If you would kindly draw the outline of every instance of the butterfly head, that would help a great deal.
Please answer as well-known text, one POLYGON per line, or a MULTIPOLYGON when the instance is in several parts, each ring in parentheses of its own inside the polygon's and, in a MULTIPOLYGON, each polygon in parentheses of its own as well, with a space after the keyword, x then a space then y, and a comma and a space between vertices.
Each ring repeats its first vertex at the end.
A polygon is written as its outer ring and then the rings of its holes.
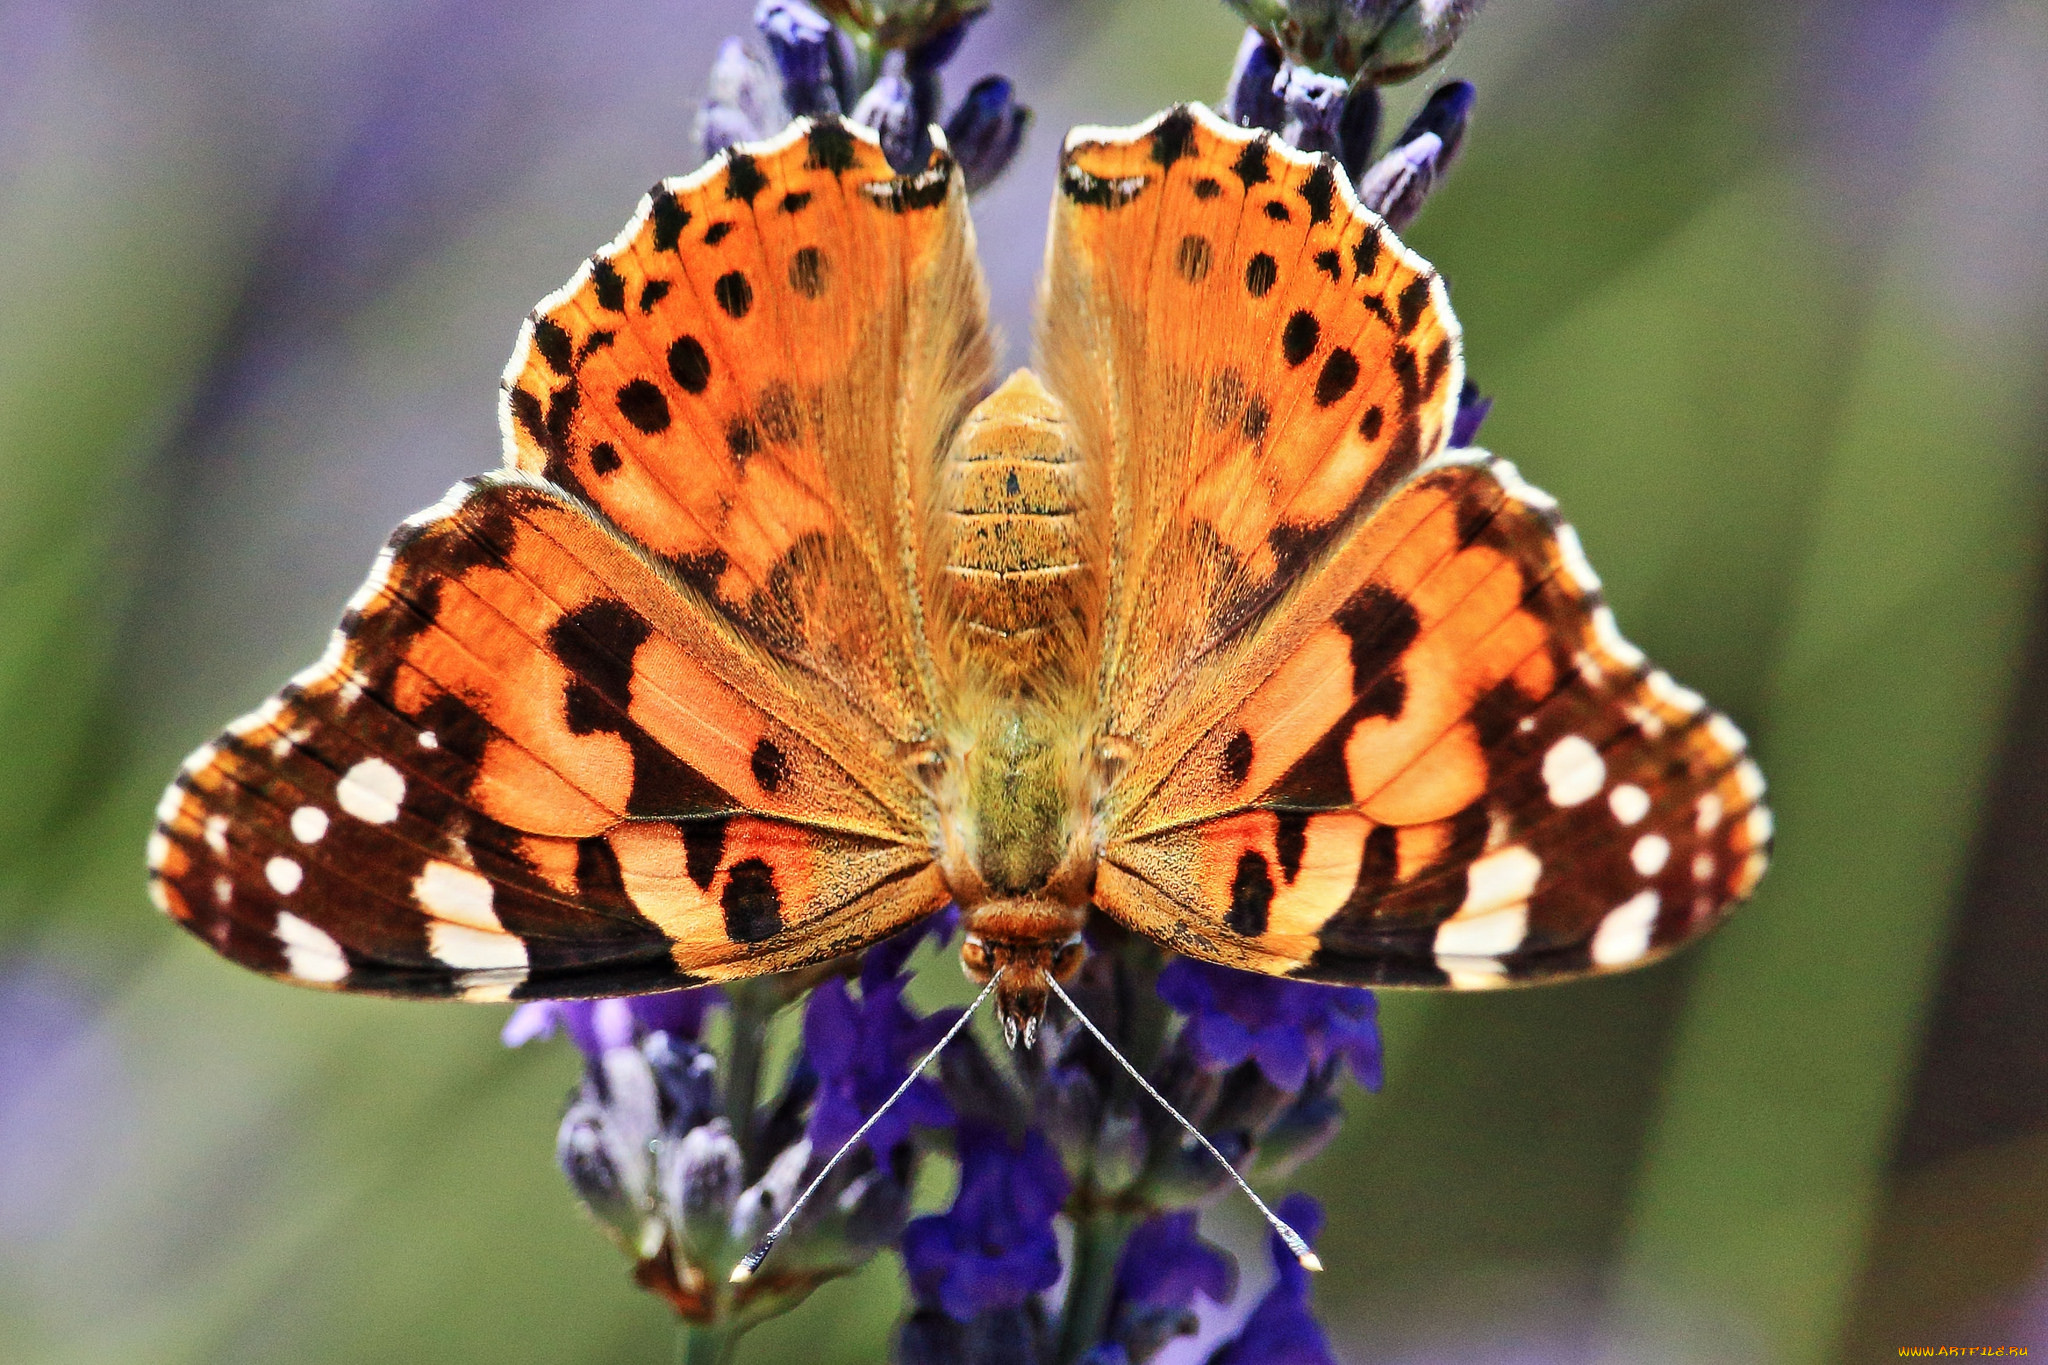
POLYGON ((1049 981, 1069 982, 1085 960, 1088 952, 1079 927, 1084 911, 1037 901, 989 902, 975 911, 961 949, 963 967, 970 979, 983 984, 999 976, 995 1006, 1009 1045, 1033 1046, 1051 991, 1049 981))

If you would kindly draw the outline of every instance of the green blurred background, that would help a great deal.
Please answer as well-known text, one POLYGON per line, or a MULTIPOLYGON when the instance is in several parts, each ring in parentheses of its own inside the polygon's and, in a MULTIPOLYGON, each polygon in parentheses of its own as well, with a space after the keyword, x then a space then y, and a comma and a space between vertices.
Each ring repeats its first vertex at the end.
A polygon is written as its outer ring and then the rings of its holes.
MULTIPOLYGON (((2048 414, 2048 5, 2004 0, 1494 0, 1449 65, 1482 92, 1465 159, 1409 237, 1450 279, 1476 380, 1498 400, 1483 439, 1563 499, 1633 639, 1732 713, 1756 741, 1779 818, 1779 861, 1753 905, 1703 949, 1620 980, 1485 998, 1387 998, 1388 1082, 1302 1178, 1332 1209, 1319 1297, 1345 1360, 1501 1365, 1878 1361, 1905 1345, 2048 1346, 2048 638, 2042 550, 2048 414)), ((148 910, 140 866, 151 807, 179 756, 310 658, 391 524, 496 459, 495 382, 522 314, 615 230, 652 179, 689 168, 691 121, 717 41, 746 27, 744 2, 0 1, 0 1360, 19 1362, 665 1361, 672 1329, 571 1202, 550 1157, 571 1049, 498 1047, 502 1011, 339 999, 282 988, 227 967, 148 910)), ((1214 0, 1000 0, 955 69, 956 84, 999 68, 1041 115, 1023 160, 976 208, 1000 319, 1023 339, 1059 133, 1072 122, 1120 122, 1220 90, 1238 29, 1214 0)), ((886 1260, 750 1340, 749 1361, 879 1359, 899 1290, 886 1260)), ((1222 1209, 1216 1234, 1255 1247, 1238 1209, 1222 1209)))

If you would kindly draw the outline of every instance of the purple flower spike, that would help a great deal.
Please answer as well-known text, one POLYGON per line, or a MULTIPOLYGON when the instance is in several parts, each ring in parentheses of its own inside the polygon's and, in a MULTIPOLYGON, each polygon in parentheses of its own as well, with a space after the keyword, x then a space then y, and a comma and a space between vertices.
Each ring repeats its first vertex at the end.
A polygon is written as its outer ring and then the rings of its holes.
POLYGON ((877 130, 888 164, 901 176, 923 169, 931 154, 930 125, 936 113, 937 79, 931 71, 917 70, 906 76, 884 75, 872 85, 851 114, 854 120, 877 130))
POLYGON ((1162 999, 1188 1017, 1187 1034, 1196 1062, 1206 1071, 1224 1071, 1251 1059, 1274 1086, 1299 1092, 1313 1071, 1336 1057, 1345 1061, 1360 1084, 1377 1091, 1382 1079, 1382 1061, 1375 1000, 1370 991, 1283 980, 1179 958, 1162 971, 1157 988, 1162 999))
MULTIPOLYGON (((1309 1309, 1310 1273, 1302 1267, 1277 1236, 1271 1236, 1268 1243, 1277 1280, 1251 1312, 1237 1335, 1210 1356, 1207 1365, 1337 1365, 1327 1340, 1309 1309)), ((1320 1206, 1306 1194, 1295 1194, 1282 1201, 1277 1210, 1281 1218, 1312 1243, 1323 1222, 1320 1206)))
POLYGON ((608 1049, 631 1045, 646 1035, 663 1031, 675 1039, 693 1042, 700 1036, 707 1011, 725 1002, 724 992, 715 987, 700 987, 649 995, 602 1000, 538 1001, 520 1006, 508 1019, 501 1033, 501 1042, 512 1048, 565 1031, 587 1057, 596 1060, 608 1049))
POLYGON ((1453 421, 1449 444, 1453 448, 1469 447, 1475 443, 1481 426, 1489 413, 1494 401, 1483 395, 1471 381, 1467 380, 1462 388, 1457 411, 1453 421))
POLYGON ((979 193, 1001 175, 1019 149, 1032 118, 1031 110, 1016 102, 1011 82, 999 76, 987 76, 976 82, 944 126, 950 148, 963 173, 968 193, 979 193))
POLYGON ((986 1312, 1016 1308, 1057 1282, 1062 1268, 1052 1221, 1068 1194, 1069 1178, 1049 1143, 1036 1129, 1026 1134, 1020 1150, 999 1129, 963 1124, 957 1142, 961 1168, 959 1190, 948 1213, 918 1218, 906 1228, 902 1243, 905 1266, 919 1303, 965 1323, 986 1312))
MULTIPOLYGON (((900 999, 908 981, 900 978, 879 983, 855 998, 842 980, 832 978, 814 990, 807 1006, 803 1030, 804 1051, 818 1077, 817 1101, 807 1129, 814 1151, 823 1157, 837 1150, 889 1098, 913 1064, 943 1033, 956 1014, 946 1011, 921 1020, 900 999)), ((936 1081, 920 1078, 872 1128, 863 1141, 879 1163, 894 1174, 893 1153, 916 1127, 945 1128, 955 1120, 936 1081)))
POLYGON ((1340 121, 1346 105, 1348 86, 1343 80, 1289 64, 1283 66, 1275 80, 1274 90, 1283 110, 1282 137, 1289 144, 1305 152, 1337 153, 1341 150, 1340 121))
POLYGON ((755 22, 782 81, 782 99, 793 117, 841 112, 836 80, 838 31, 829 20, 798 0, 761 0, 755 11, 755 22))
POLYGON ((1128 1238, 1116 1266, 1109 1338, 1085 1358, 1092 1365, 1148 1361, 1174 1337, 1194 1333, 1200 1326, 1192 1307, 1197 1295, 1219 1305, 1228 1302, 1236 1290, 1236 1265, 1229 1255, 1198 1237, 1196 1211, 1191 1209, 1157 1216, 1138 1227, 1128 1238))
POLYGON ((1281 74, 1282 60, 1279 49, 1254 29, 1248 29, 1241 42, 1222 104, 1225 116, 1240 126, 1278 131, 1284 122, 1286 112, 1284 104, 1276 89, 1276 81, 1281 74))

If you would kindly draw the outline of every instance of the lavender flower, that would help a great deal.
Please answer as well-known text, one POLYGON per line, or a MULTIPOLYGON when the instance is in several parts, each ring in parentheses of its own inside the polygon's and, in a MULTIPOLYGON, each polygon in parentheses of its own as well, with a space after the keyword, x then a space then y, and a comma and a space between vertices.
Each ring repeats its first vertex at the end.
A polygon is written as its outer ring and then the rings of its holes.
MULTIPOLYGON (((1278 1237, 1269 1237, 1269 1249, 1276 1275, 1275 1282, 1247 1317, 1239 1332, 1210 1356, 1207 1365, 1337 1365, 1327 1340, 1309 1309, 1310 1277, 1278 1237)), ((1311 1242, 1322 1225, 1322 1211, 1316 1201, 1304 1194, 1294 1194, 1280 1203, 1279 1215, 1311 1242)))
POLYGON ((1035 1129, 1015 1143, 1002 1130, 965 1122, 958 1129, 957 1148, 961 1169, 959 1190, 948 1213, 915 1219, 904 1231, 903 1254, 912 1289, 921 1307, 936 1308, 963 1324, 991 1311, 1015 1309, 1059 1280, 1062 1265, 1052 1223, 1072 1185, 1053 1147, 1035 1129))
POLYGON ((1448 442, 1452 448, 1470 447, 1476 443, 1478 433, 1493 405, 1493 400, 1481 393, 1475 384, 1468 379, 1461 390, 1459 403, 1448 442))
POLYGON ((598 1059, 609 1049, 629 1045, 649 1033, 664 1032, 673 1039, 693 1042, 699 1038, 708 1011, 726 1002, 722 990, 702 987, 641 996, 600 1000, 534 1001, 516 1008, 501 1032, 501 1040, 510 1048, 565 1032, 588 1058, 598 1059))
POLYGON ((1205 1071, 1225 1071, 1251 1060, 1274 1086, 1290 1091, 1300 1091, 1315 1071, 1334 1059, 1344 1060, 1359 1083, 1376 1092, 1382 1082, 1382 1056, 1374 996, 1364 989, 1331 987, 1261 976, 1182 958, 1168 965, 1158 979, 1159 996, 1188 1017, 1186 1034, 1198 1063, 1205 1071))
POLYGON ((1368 169, 1357 185, 1361 203, 1381 215, 1399 232, 1415 219, 1429 194, 1443 179, 1461 147, 1475 96, 1474 88, 1466 81, 1453 81, 1436 90, 1387 153, 1368 169))
MULTIPOLYGON (((857 999, 840 979, 827 980, 812 992, 806 1012, 803 1037, 805 1056, 818 1075, 817 1101, 809 1122, 809 1138, 820 1153, 835 1152, 871 1115, 875 1115, 903 1081, 910 1066, 934 1044, 958 1014, 952 1011, 920 1020, 901 1000, 909 978, 898 977, 864 985, 857 999)), ((913 1127, 947 1128, 954 1116, 936 1082, 920 1078, 877 1122, 862 1141, 878 1162, 895 1170, 897 1148, 908 1141, 913 1127)))
POLYGON ((1108 1337, 1084 1359, 1092 1365, 1142 1365, 1175 1337, 1192 1334, 1199 1326, 1192 1307, 1199 1296, 1219 1305, 1228 1303, 1236 1290, 1237 1267, 1228 1253, 1200 1238, 1194 1209, 1152 1217, 1131 1233, 1116 1264, 1108 1337))

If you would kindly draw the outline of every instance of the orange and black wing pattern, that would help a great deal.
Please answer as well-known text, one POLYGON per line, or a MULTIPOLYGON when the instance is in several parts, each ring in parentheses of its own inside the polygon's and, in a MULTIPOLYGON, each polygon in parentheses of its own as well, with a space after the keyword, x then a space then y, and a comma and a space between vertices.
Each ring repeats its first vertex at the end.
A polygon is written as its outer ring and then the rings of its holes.
POLYGON ((916 176, 894 177, 867 131, 833 120, 810 122, 655 189, 628 230, 529 321, 506 381, 507 471, 470 481, 400 529, 351 604, 325 658, 189 759, 160 806, 150 852, 153 895, 165 911, 228 957, 275 976, 329 988, 484 999, 612 994, 785 969, 856 949, 944 905, 948 895, 932 860, 927 799, 891 755, 931 726, 930 666, 903 545, 930 459, 983 381, 988 351, 959 175, 941 152, 916 176))
POLYGON ((1752 890, 1766 867, 1772 827, 1760 775, 1736 726, 1647 662, 1619 633, 1569 525, 1505 463, 1472 451, 1413 478, 1282 608, 1267 637, 1242 640, 1207 663, 1225 677, 1259 676, 1150 790, 1131 793, 1106 846, 1097 899, 1109 914, 1191 956, 1304 979, 1377 985, 1483 987, 1636 966, 1703 933, 1752 890))
POLYGON ((1080 129, 1067 141, 1040 327, 1048 372, 1093 465, 1109 581, 1098 698, 1104 736, 1130 756, 1104 798, 1096 903, 1115 918, 1177 950, 1229 965, 1319 980, 1400 985, 1483 986, 1633 965, 1704 931, 1761 876, 1771 833, 1760 778, 1738 730, 1621 639, 1572 530, 1506 463, 1446 447, 1462 377, 1459 330, 1441 279, 1356 200, 1340 168, 1188 106, 1127 130, 1080 129))

